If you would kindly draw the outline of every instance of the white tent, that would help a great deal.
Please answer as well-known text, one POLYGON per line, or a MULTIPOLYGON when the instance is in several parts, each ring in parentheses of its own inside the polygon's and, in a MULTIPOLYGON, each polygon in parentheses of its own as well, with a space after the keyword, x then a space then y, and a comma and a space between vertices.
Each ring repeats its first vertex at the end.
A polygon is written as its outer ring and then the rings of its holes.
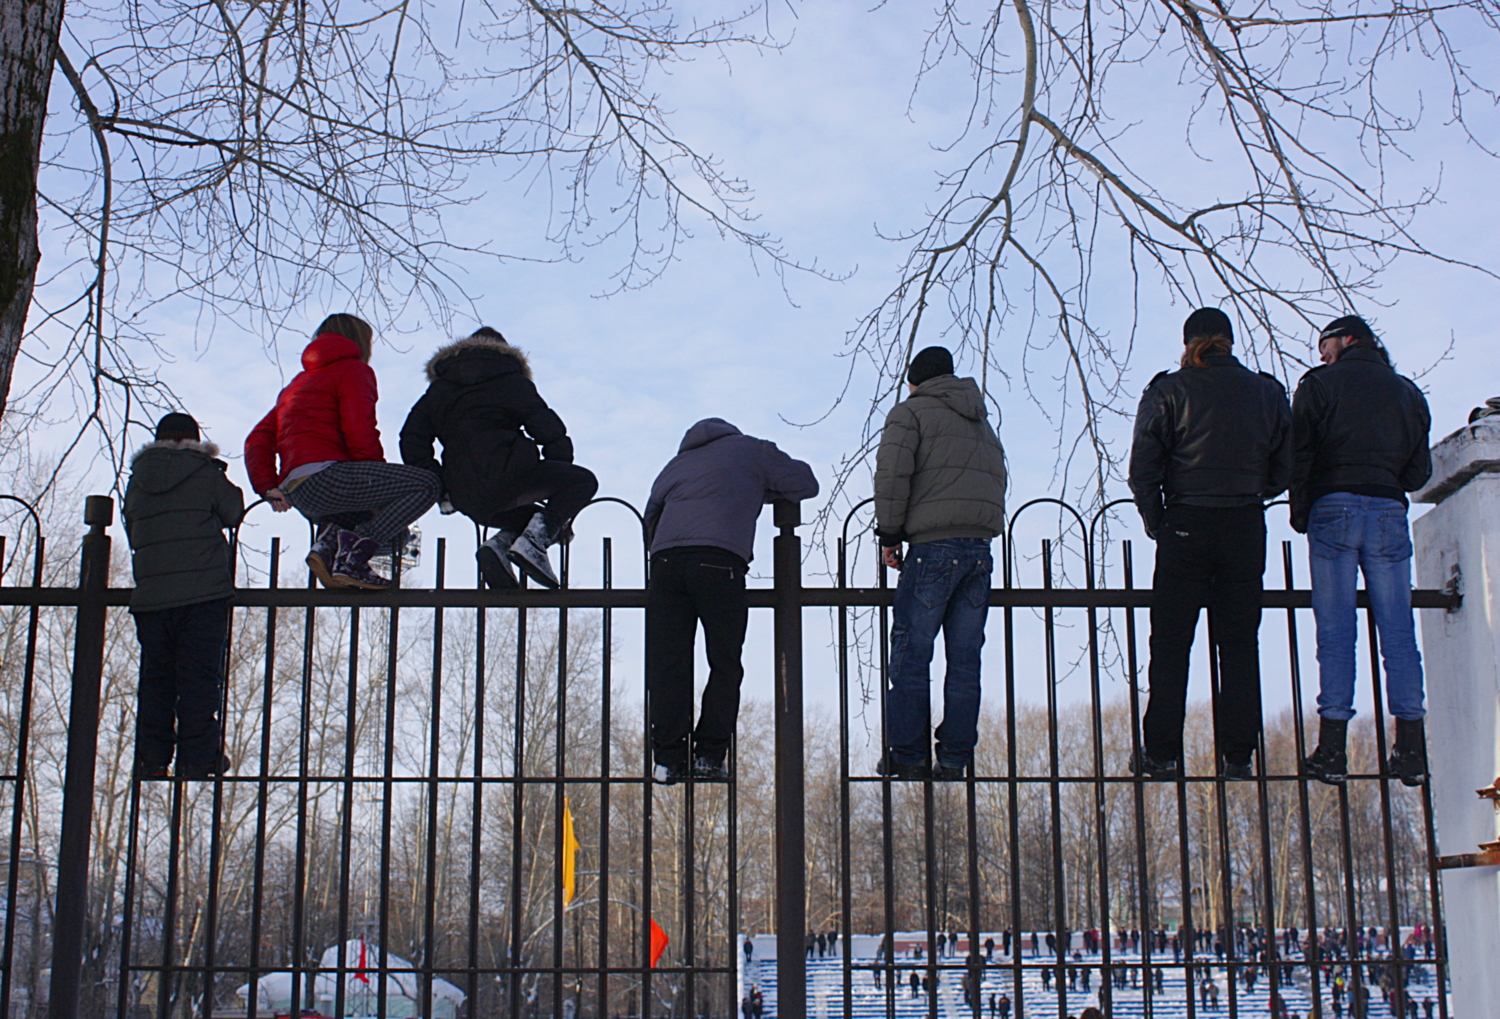
MULTIPOLYGON (((344 1015, 381 1019, 455 1019, 458 1005, 466 999, 464 993, 451 982, 436 977, 432 981, 432 1014, 424 1017, 420 1010, 422 980, 416 973, 388 973, 385 979, 386 1008, 379 1012, 381 954, 377 947, 360 939, 352 939, 344 943, 344 1015)), ((292 1001, 292 972, 280 971, 264 975, 258 981, 257 1008, 295 1012, 292 1001)), ((336 1001, 339 980, 337 972, 323 972, 316 975, 313 986, 316 1009, 326 1014, 332 1014, 336 1001)), ((332 946, 323 953, 319 964, 323 970, 336 970, 339 965, 339 946, 332 946)), ((412 962, 393 954, 387 954, 384 963, 387 969, 405 970, 413 968, 412 962)), ((237 995, 248 1004, 250 984, 238 988, 237 995)), ((304 998, 307 976, 304 972, 299 990, 304 998)))

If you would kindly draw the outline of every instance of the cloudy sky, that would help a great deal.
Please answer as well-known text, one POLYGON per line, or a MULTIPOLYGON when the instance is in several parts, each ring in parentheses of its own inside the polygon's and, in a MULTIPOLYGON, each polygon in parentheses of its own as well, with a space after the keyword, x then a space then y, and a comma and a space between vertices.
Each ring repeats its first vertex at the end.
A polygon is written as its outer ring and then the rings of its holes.
MULTIPOLYGON (((959 135, 971 101, 963 77, 940 75, 913 92, 931 12, 926 5, 817 3, 773 11, 773 28, 785 47, 686 64, 655 83, 679 133, 753 186, 759 226, 783 240, 788 254, 847 278, 835 281, 795 272, 782 279, 703 223, 661 280, 643 290, 602 298, 620 254, 607 247, 564 263, 493 262, 477 257, 456 266, 472 301, 452 321, 432 321, 416 310, 398 322, 376 322, 385 339, 373 360, 381 385, 380 422, 390 456, 405 412, 425 388, 421 367, 435 346, 484 322, 529 353, 538 387, 570 426, 580 462, 597 472, 602 492, 643 505, 651 480, 694 420, 718 415, 810 462, 824 479, 857 440, 873 380, 857 374, 850 399, 832 411, 849 365, 840 355, 848 331, 887 294, 906 248, 883 238, 916 229, 937 200, 937 174, 957 161, 945 147, 959 135)), ((1403 371, 1420 372, 1434 410, 1434 439, 1461 425, 1469 408, 1500 392, 1500 354, 1490 329, 1498 287, 1482 273, 1410 258, 1386 274, 1372 315, 1403 371)), ((309 307, 277 337, 242 336, 220 322, 210 335, 191 304, 163 307, 156 330, 174 356, 161 373, 232 460, 231 477, 249 488, 238 459, 244 436, 295 371, 304 335, 330 307, 309 307)), ((1445 95, 1426 96, 1429 81, 1417 69, 1406 99, 1428 112, 1404 159, 1391 160, 1390 178, 1406 189, 1441 182, 1440 200, 1417 213, 1415 228, 1429 245, 1469 261, 1500 267, 1493 160, 1446 123, 1445 95)), ((1030 403, 1018 384, 999 383, 1000 433, 1013 466, 1013 503, 1055 492, 1057 435, 1048 406, 1030 403)), ((538 197, 498 172, 472 183, 484 195, 449 227, 455 241, 540 252, 538 197)), ((1189 310, 1147 280, 1138 313, 1129 306, 1127 267, 1103 265, 1095 272, 1118 277, 1120 335, 1139 319, 1127 388, 1131 405, 1141 386, 1180 355, 1180 322, 1189 310)), ((1132 154, 1167 183, 1196 193, 1213 187, 1213 152, 1192 154, 1175 134, 1132 141, 1132 154)), ((625 512, 595 508, 580 522, 574 583, 595 585, 600 537, 616 535, 621 585, 639 581, 625 512)), ((1120 76, 1120 111, 1143 118, 1184 101, 1173 63, 1120 76)), ((467 580, 472 531, 465 522, 431 515, 423 522, 429 553, 436 535, 452 538, 454 568, 467 580)), ((248 543, 263 548, 276 533, 294 548, 306 537, 300 521, 261 510, 246 529, 248 543)), ((769 695, 768 619, 757 619, 748 651, 747 695, 769 695)), ((763 519, 756 565, 769 571, 769 512, 763 519)), ((1136 533, 1138 584, 1147 581, 1149 545, 1136 533)), ((832 661, 808 672, 817 696, 825 695, 832 661)), ((623 627, 622 667, 638 659, 632 627, 623 627)), ((829 631, 809 615, 809 649, 822 649, 829 631)), ((1128 442, 1128 419, 1103 425, 1117 444, 1128 442)), ((1042 520, 1017 540, 1031 548, 1048 529, 1042 520)), ((1480 66, 1498 54, 1487 44, 1468 56, 1480 66)), ((1291 536, 1276 510, 1271 539, 1291 536)), ((1022 682, 1029 698, 1042 696, 1031 674, 1022 682)))

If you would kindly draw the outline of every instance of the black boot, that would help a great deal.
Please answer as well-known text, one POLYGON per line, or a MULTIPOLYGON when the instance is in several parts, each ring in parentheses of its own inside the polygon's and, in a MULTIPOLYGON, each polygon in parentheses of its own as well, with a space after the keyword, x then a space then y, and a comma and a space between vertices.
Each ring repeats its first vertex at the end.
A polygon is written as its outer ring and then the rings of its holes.
POLYGON ((1412 720, 1397 718, 1395 722, 1396 730, 1395 744, 1387 760, 1387 775, 1399 779, 1404 785, 1412 787, 1420 786, 1427 779, 1427 760, 1425 744, 1424 721, 1420 719, 1412 720))
POLYGON ((1319 744, 1313 753, 1304 760, 1303 769, 1305 774, 1331 785, 1342 785, 1347 778, 1348 766, 1346 747, 1348 721, 1320 717, 1319 744))

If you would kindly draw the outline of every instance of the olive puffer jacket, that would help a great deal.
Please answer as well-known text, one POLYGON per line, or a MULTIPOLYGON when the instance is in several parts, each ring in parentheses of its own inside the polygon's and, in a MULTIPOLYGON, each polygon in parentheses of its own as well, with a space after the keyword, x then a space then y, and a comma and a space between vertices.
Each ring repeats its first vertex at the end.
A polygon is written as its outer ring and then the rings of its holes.
POLYGON ((883 544, 890 545, 902 540, 916 544, 961 537, 991 538, 1004 531, 1007 476, 1003 449, 987 418, 983 397, 974 379, 947 374, 927 380, 888 413, 878 452, 874 479, 877 531, 883 544))
POLYGON ((440 348, 427 363, 428 390, 412 408, 399 436, 403 462, 438 472, 452 506, 484 525, 500 512, 514 507, 518 479, 542 459, 572 463, 573 447, 563 422, 536 390, 525 354, 509 344, 485 337, 469 337, 440 348), (442 442, 442 461, 434 455, 434 440, 442 442))
POLYGON ((131 612, 154 611, 232 597, 235 590, 224 528, 237 527, 244 512, 243 492, 225 477, 226 464, 218 458, 218 446, 190 440, 152 441, 134 456, 121 516, 132 551, 135 584, 130 603, 131 612))

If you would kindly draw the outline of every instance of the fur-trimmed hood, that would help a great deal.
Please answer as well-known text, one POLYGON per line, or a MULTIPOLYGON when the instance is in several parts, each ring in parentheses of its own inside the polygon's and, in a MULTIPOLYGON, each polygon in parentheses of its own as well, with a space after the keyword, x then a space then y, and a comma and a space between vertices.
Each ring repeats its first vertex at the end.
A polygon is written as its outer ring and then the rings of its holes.
POLYGON ((212 459, 220 457, 220 449, 215 443, 197 440, 182 439, 178 440, 159 440, 148 443, 140 448, 132 458, 132 465, 144 454, 153 449, 180 450, 194 450, 203 454, 212 459))
POLYGON ((219 448, 215 443, 184 439, 176 440, 154 441, 143 446, 132 458, 132 483, 151 494, 161 494, 176 488, 198 471, 207 468, 223 471, 226 465, 218 459, 219 448))
POLYGON ((517 371, 528 379, 532 377, 528 359, 523 351, 504 342, 486 337, 468 337, 443 346, 434 353, 426 364, 426 376, 430 383, 443 378, 459 384, 473 384, 510 371, 517 371), (474 371, 454 371, 453 361, 466 354, 478 355, 462 359, 473 364, 474 371))

